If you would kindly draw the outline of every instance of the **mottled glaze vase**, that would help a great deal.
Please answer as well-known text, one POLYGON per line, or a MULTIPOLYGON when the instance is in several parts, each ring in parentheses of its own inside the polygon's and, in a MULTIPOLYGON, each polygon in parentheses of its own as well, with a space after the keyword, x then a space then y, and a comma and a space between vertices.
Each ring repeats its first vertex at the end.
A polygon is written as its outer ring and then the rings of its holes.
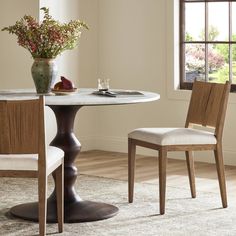
POLYGON ((32 64, 31 71, 32 75, 36 89, 37 93, 40 94, 46 94, 50 92, 56 78, 56 77, 58 70, 57 63, 56 65, 55 59, 41 58, 35 58, 34 61, 33 66, 32 64))

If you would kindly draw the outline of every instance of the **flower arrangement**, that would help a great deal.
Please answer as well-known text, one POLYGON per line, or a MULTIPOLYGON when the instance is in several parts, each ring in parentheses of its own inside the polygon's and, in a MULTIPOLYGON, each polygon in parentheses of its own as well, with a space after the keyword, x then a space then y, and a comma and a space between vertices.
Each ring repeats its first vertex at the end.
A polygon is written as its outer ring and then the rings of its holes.
POLYGON ((81 29, 83 28, 88 29, 88 27, 85 23, 78 20, 74 20, 67 23, 61 23, 53 19, 49 13, 49 9, 45 7, 39 9, 44 11, 44 17, 42 23, 38 23, 35 18, 29 15, 26 15, 18 21, 12 26, 6 27, 1 30, 3 31, 7 31, 11 34, 15 34, 18 38, 18 44, 23 47, 27 49, 31 54, 33 58, 55 58, 59 55, 66 50, 70 50, 77 47, 79 39, 81 35, 81 29))

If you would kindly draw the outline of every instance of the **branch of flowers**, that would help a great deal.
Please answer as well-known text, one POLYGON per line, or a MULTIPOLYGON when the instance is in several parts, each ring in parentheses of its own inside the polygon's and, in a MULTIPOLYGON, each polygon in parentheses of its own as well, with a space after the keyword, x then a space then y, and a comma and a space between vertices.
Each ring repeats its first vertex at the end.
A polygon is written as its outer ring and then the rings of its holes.
POLYGON ((44 7, 40 9, 44 11, 43 22, 40 24, 31 16, 26 15, 18 21, 12 26, 6 27, 1 30, 3 31, 7 31, 11 34, 15 34, 18 38, 18 44, 28 50, 34 58, 39 57, 48 58, 55 57, 63 52, 63 51, 72 49, 78 46, 78 42, 80 37, 81 31, 83 28, 88 29, 88 27, 85 23, 78 20, 71 21, 68 23, 63 24, 53 19, 49 13, 49 9, 44 7))

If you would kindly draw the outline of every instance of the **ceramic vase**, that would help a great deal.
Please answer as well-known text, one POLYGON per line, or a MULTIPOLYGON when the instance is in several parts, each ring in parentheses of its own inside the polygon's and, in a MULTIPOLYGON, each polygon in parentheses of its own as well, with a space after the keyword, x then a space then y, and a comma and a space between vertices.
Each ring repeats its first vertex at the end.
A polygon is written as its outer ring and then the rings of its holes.
POLYGON ((36 58, 35 57, 34 62, 31 68, 31 73, 33 78, 37 93, 40 94, 45 94, 50 93, 52 87, 55 81, 58 70, 57 63, 56 65, 55 59, 43 58, 36 58))

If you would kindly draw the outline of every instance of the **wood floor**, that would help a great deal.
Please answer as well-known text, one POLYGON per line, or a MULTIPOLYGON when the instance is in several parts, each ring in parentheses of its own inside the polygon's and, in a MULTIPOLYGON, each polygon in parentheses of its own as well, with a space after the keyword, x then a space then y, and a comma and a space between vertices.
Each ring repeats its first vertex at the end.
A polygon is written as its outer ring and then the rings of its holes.
MULTIPOLYGON (((84 174, 104 177, 122 180, 127 180, 127 154, 121 153, 103 151, 93 150, 95 151, 81 152, 77 159, 76 164, 79 169, 80 174, 84 174)), ((219 193, 219 188, 215 165, 201 162, 195 162, 196 178, 196 185, 197 191, 206 191, 219 193)), ((158 173, 157 158, 139 155, 137 155, 136 168, 136 175, 135 182, 142 182, 158 184, 158 173)), ((189 188, 186 163, 180 160, 168 159, 167 174, 167 186, 189 188)), ((236 197, 236 167, 230 166, 225 166, 227 185, 227 193, 236 197)))

